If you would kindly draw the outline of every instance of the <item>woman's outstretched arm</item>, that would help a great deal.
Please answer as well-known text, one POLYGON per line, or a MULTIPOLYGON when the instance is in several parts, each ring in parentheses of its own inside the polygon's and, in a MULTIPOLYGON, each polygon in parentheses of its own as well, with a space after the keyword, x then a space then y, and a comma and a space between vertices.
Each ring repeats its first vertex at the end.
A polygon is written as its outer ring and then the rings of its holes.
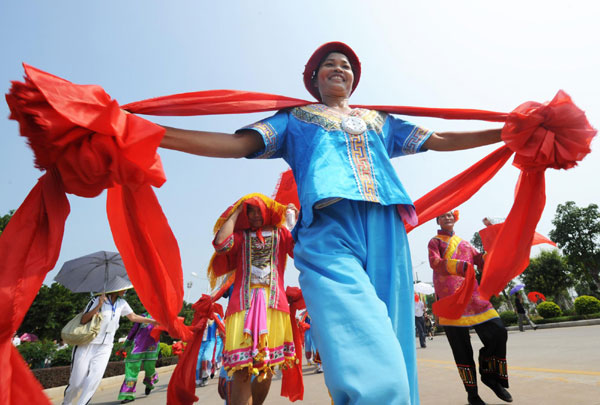
POLYGON ((243 130, 233 134, 187 130, 163 126, 167 130, 161 142, 160 146, 164 148, 170 149, 203 156, 227 158, 240 158, 245 157, 262 149, 264 145, 262 138, 257 132, 250 130, 243 130))
POLYGON ((499 142, 501 141, 501 129, 495 129, 467 132, 447 132, 433 133, 425 142, 423 146, 429 150, 442 151, 451 151, 469 149, 499 142))

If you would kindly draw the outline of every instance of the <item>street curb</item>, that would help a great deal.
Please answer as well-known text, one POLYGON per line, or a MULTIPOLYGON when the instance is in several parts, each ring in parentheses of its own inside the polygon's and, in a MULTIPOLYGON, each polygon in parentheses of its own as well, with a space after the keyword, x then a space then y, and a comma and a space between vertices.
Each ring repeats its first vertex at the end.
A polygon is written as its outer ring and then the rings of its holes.
MULTIPOLYGON (((124 375, 119 375, 117 376, 103 378, 96 392, 115 387, 123 383, 124 375)), ((45 395, 52 401, 57 401, 62 399, 64 395, 64 391, 67 386, 65 385, 63 386, 55 387, 44 390, 45 395)), ((168 366, 162 367, 155 369, 159 375, 170 372, 175 369, 176 365, 172 365, 168 366)))
MULTIPOLYGON (((585 326, 596 325, 600 325, 600 318, 595 318, 593 319, 582 320, 574 321, 569 321, 552 323, 542 324, 536 324, 537 329, 546 329, 557 328, 572 327, 585 326)), ((507 331, 517 331, 519 330, 517 325, 505 327, 507 331)), ((435 336, 439 336, 446 335, 444 331, 435 332, 435 336)), ((533 328, 528 324, 524 325, 524 330, 533 330, 533 328)), ((475 328, 470 328, 470 334, 476 334, 475 328)))
MULTIPOLYGON (((596 325, 600 325, 600 321, 599 317, 594 319, 588 319, 573 321, 558 322, 554 323, 542 324, 536 324, 537 329, 546 329, 555 328, 572 327, 583 326, 596 325)), ((519 331, 518 326, 512 326, 505 328, 509 331, 519 331)), ((531 330, 531 326, 527 324, 523 328, 531 330)))

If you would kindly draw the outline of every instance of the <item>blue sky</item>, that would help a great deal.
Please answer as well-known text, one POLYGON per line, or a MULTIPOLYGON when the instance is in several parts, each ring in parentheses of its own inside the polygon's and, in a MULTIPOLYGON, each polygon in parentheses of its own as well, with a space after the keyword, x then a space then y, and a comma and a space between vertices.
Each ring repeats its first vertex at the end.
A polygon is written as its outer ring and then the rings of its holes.
MULTIPOLYGON (((439 1, 415 2, 383 1, 365 2, 356 0, 287 2, 273 0, 216 2, 147 0, 87 2, 69 0, 52 2, 0 1, 0 82, 4 91, 23 76, 22 61, 79 84, 98 84, 121 103, 181 92, 214 89, 252 90, 310 99, 300 79, 305 62, 317 46, 332 40, 344 41, 354 48, 362 61, 363 75, 351 102, 357 104, 380 104, 475 108, 508 112, 524 101, 547 101, 561 88, 570 94, 596 127, 600 121, 600 87, 597 75, 600 70, 600 30, 589 2, 521 1, 439 1)), ((211 254, 212 225, 222 210, 244 193, 261 192, 271 196, 278 177, 287 165, 281 160, 259 161, 213 159, 160 150, 168 182, 156 192, 179 243, 183 262, 185 279, 195 284, 186 294, 187 300, 194 300, 207 290, 204 273, 211 254)), ((0 106, 0 215, 18 207, 41 174, 33 165, 33 156, 13 121, 7 120, 8 109, 4 102, 0 106)), ((71 208, 57 268, 46 277, 49 283, 64 261, 99 250, 115 250, 106 218, 105 193, 93 200, 70 196, 71 208)), ((430 152, 394 160, 394 167, 414 200, 493 150, 495 146, 469 151, 449 153, 430 152)), ((598 140, 594 141, 592 153, 574 170, 547 172, 547 205, 537 231, 548 234, 557 204, 572 200, 581 206, 600 202, 598 140)), ((455 227, 458 234, 469 240, 480 227, 483 216, 506 217, 510 208, 518 171, 509 165, 461 209, 461 219, 455 227)), ((230 132, 267 114, 180 118, 150 117, 154 122, 187 128, 230 132)), ((420 280, 432 280, 426 253, 427 242, 437 231, 434 221, 409 234, 415 270, 420 280)), ((488 123, 415 118, 407 119, 438 131, 495 127, 488 123)), ((287 278, 289 284, 297 284, 297 273, 290 262, 287 278)))

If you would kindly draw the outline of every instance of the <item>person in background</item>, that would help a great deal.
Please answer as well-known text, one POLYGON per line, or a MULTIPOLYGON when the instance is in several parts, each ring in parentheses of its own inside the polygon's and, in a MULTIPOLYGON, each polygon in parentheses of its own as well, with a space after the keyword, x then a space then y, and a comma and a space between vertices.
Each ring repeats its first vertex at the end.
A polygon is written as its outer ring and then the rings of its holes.
MULTIPOLYGON (((208 383, 208 377, 213 378, 221 361, 223 346, 223 341, 218 330, 217 325, 214 320, 209 320, 205 330, 201 346, 199 351, 196 370, 196 387, 205 387, 208 383)), ((221 321, 222 320, 221 316, 217 315, 221 321)))
POLYGON ((523 322, 525 318, 534 331, 538 327, 532 322, 527 313, 524 307, 523 300, 522 296, 520 291, 516 293, 515 301, 515 305, 517 310, 519 330, 524 333, 523 322))
MULTIPOLYGON (((439 316, 439 324, 443 326, 461 378, 468 395, 468 403, 474 405, 486 405, 478 394, 476 370, 470 338, 470 328, 473 327, 484 345, 479 352, 479 371, 482 382, 493 390, 497 397, 507 402, 512 402, 512 397, 507 390, 509 386, 506 356, 507 331, 498 314, 490 302, 480 297, 477 284, 465 310, 460 319, 450 319, 439 316)), ((428 245, 429 261, 434 273, 433 278, 436 295, 441 299, 451 295, 463 284, 468 264, 483 267, 483 255, 467 242, 454 234, 454 225, 458 218, 458 210, 440 215, 436 220, 440 227, 435 237, 431 239, 428 245)))
POLYGON ((293 204, 285 206, 261 194, 255 193, 241 198, 220 217, 215 228, 218 228, 213 243, 216 252, 208 268, 211 279, 235 272, 235 279, 225 318, 225 346, 223 350, 224 366, 231 378, 231 399, 233 404, 245 404, 251 400, 253 405, 261 405, 267 397, 275 368, 292 367, 296 362, 296 353, 289 314, 289 306, 284 287, 284 275, 287 256, 293 256, 294 240, 285 225, 285 215, 287 208, 297 212, 293 204))
POLYGON ((64 393, 63 405, 72 405, 80 391, 81 393, 77 405, 86 405, 90 401, 102 379, 111 354, 115 333, 119 326, 119 320, 121 316, 126 316, 131 322, 157 325, 155 320, 135 314, 127 302, 122 298, 126 290, 134 287, 128 281, 126 286, 121 284, 123 279, 115 279, 114 284, 110 281, 106 288, 107 292, 98 295, 90 301, 81 319, 81 323, 85 324, 91 321, 93 316, 98 313, 102 313, 102 320, 99 333, 96 338, 86 345, 73 346, 72 363, 69 381, 64 393))
POLYGON ((308 313, 308 311, 304 311, 301 317, 299 322, 299 326, 304 332, 304 345, 305 355, 308 364, 314 363, 316 367, 315 373, 322 373, 323 369, 322 362, 318 350, 315 345, 314 339, 312 338, 311 327, 311 319, 308 313))
POLYGON ((415 325, 421 348, 426 348, 426 340, 425 331, 424 314, 426 309, 423 301, 422 301, 417 293, 415 293, 415 325))
MULTIPOLYGON (((135 323, 131 329, 123 346, 122 350, 126 352, 125 363, 125 378, 121 387, 118 397, 122 404, 134 401, 135 397, 138 375, 142 367, 145 373, 143 383, 145 386, 145 395, 149 395, 158 381, 158 374, 155 369, 158 354, 160 349, 159 342, 159 336, 153 336, 154 324, 149 324, 135 323)), ((147 318, 151 319, 151 315, 145 314, 147 318)))
POLYGON ((425 312, 424 316, 425 320, 425 326, 427 338, 428 336, 430 340, 433 340, 435 333, 435 322, 432 315, 431 315, 426 312, 425 312))

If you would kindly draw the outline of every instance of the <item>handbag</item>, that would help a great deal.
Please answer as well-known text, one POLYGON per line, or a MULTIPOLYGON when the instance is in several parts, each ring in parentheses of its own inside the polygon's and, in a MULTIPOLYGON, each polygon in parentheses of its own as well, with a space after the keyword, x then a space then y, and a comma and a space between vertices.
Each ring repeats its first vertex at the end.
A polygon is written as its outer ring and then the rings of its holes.
POLYGON ((70 345, 83 345, 89 343, 96 338, 100 330, 102 319, 101 313, 94 314, 91 320, 85 324, 81 324, 81 319, 84 313, 88 311, 93 301, 91 301, 85 311, 77 315, 66 324, 61 331, 61 336, 64 342, 70 345))

